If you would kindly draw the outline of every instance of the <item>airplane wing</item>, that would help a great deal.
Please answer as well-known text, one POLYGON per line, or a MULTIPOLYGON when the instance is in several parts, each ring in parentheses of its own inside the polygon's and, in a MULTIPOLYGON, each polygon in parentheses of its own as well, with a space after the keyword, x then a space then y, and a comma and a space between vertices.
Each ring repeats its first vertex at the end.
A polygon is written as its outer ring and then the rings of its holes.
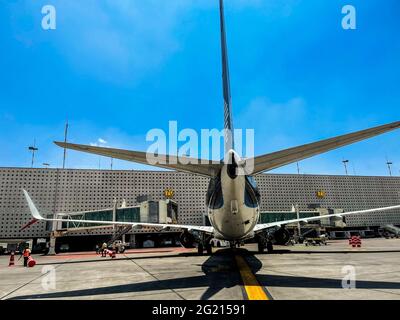
MULTIPOLYGON (((400 121, 363 130, 327 139, 259 156, 252 159, 248 159, 245 161, 254 161, 253 170, 246 174, 255 175, 270 170, 338 148, 344 146, 378 135, 400 128, 400 121)), ((60 142, 55 142, 58 146, 79 151, 95 154, 108 157, 136 162, 148 165, 153 165, 158 167, 191 173, 208 177, 216 175, 223 164, 221 161, 216 161, 164 155, 153 155, 143 152, 85 145, 60 142), (163 159, 162 163, 157 163, 157 159, 163 159)))
POLYGON ((119 149, 104 147, 100 147, 54 141, 54 143, 59 146, 65 148, 99 155, 119 159, 140 163, 148 165, 152 165, 163 168, 177 170, 183 172, 191 173, 208 177, 216 175, 219 169, 222 165, 221 161, 216 161, 183 157, 164 155, 157 155, 157 158, 153 155, 143 152, 119 149), (163 159, 162 163, 157 163, 157 159, 163 159))
POLYGON ((400 205, 378 208, 346 212, 327 215, 323 215, 311 217, 297 219, 285 220, 269 223, 261 224, 256 225, 254 230, 256 233, 269 228, 276 227, 280 227, 284 225, 294 223, 301 222, 306 223, 310 221, 314 221, 334 217, 341 217, 355 214, 359 214, 375 212, 385 211, 397 209, 400 209, 400 205))
POLYGON ((312 143, 290 148, 272 153, 254 157, 254 168, 253 172, 248 174, 258 174, 264 171, 270 170, 298 161, 344 146, 396 129, 400 128, 400 121, 363 130, 327 139, 312 143))
POLYGON ((30 211, 34 219, 38 221, 50 221, 71 222, 106 225, 133 226, 132 227, 140 226, 147 227, 152 227, 165 229, 169 228, 180 229, 184 229, 189 231, 194 230, 204 232, 209 234, 213 234, 213 227, 207 226, 184 225, 174 224, 147 223, 126 222, 110 221, 82 220, 78 219, 63 219, 59 218, 51 219, 43 217, 39 212, 29 195, 27 191, 23 189, 23 192, 27 201, 30 211))

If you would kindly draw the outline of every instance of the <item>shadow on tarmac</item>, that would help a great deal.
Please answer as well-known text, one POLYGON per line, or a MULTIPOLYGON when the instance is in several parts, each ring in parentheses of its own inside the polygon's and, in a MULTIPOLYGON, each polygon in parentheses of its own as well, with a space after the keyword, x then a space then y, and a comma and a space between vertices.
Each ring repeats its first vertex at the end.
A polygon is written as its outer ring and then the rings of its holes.
MULTIPOLYGON (((248 254, 246 257, 249 266, 259 281, 260 285, 268 287, 276 287, 299 288, 313 288, 336 289, 342 289, 342 279, 320 278, 298 276, 286 275, 271 275, 255 274, 260 270, 260 261, 253 254, 248 254)), ((371 281, 361 280, 356 280, 356 289, 400 289, 400 282, 371 281)))
MULTIPOLYGON (((242 281, 235 262, 234 256, 238 254, 244 256, 260 284, 267 287, 318 288, 342 288, 342 281, 335 279, 306 277, 281 275, 267 275, 257 274, 262 268, 262 262, 251 252, 245 249, 240 248, 233 251, 230 249, 221 249, 212 255, 201 265, 202 269, 203 275, 162 280, 157 280, 144 282, 110 286, 90 289, 84 289, 18 296, 11 298, 11 300, 32 299, 53 299, 93 297, 110 294, 115 294, 141 292, 161 290, 174 290, 194 288, 207 288, 205 292, 201 295, 201 300, 207 300, 211 298, 222 289, 229 288, 236 286, 242 286, 242 281)), ((359 280, 355 283, 358 289, 400 289, 400 282, 366 281, 359 280)), ((118 260, 129 260, 172 257, 188 257, 198 255, 195 253, 181 253, 176 255, 124 258, 118 260)), ((289 250, 277 250, 275 254, 286 253, 299 253, 289 250)), ((81 263, 84 261, 69 261, 60 263, 81 263)), ((90 260, 84 262, 90 262, 109 261, 111 260, 90 260)), ((310 251, 310 253, 315 253, 315 251, 310 251)))
POLYGON ((142 256, 126 257, 128 256, 123 257, 119 257, 112 259, 108 256, 103 258, 100 255, 97 257, 101 259, 94 259, 86 260, 80 259, 74 260, 58 261, 60 262, 54 261, 53 261, 46 263, 42 262, 36 264, 37 266, 52 265, 72 264, 87 263, 112 262, 115 261, 126 260, 130 260, 153 259, 158 259, 174 257, 183 257, 198 256, 198 254, 196 253, 176 253, 178 254, 162 255, 154 255, 142 256))
MULTIPOLYGON (((38 266, 51 265, 74 264, 84 263, 88 263, 111 262, 117 260, 133 260, 152 259, 173 258, 198 256, 197 252, 182 252, 180 253, 164 255, 153 255, 139 256, 129 257, 125 255, 122 257, 118 257, 114 259, 109 258, 108 256, 99 260, 95 259, 85 260, 81 259, 73 260, 59 261, 61 262, 54 261, 46 263, 45 262, 37 263, 38 266)), ((264 252, 261 255, 287 254, 350 254, 357 253, 355 254, 370 253, 378 254, 387 253, 400 253, 400 250, 363 250, 365 251, 357 250, 336 250, 332 251, 316 250, 301 250, 301 251, 286 249, 275 249, 272 253, 268 253, 264 252)), ((244 255, 253 255, 255 254, 260 255, 260 253, 241 248, 235 250, 239 251, 244 255)), ((214 254, 225 254, 228 252, 232 253, 230 249, 220 249, 214 254)), ((100 258, 100 254, 96 257, 100 258)))
MULTIPOLYGON (((144 282, 104 287, 89 289, 76 290, 48 293, 18 296, 12 298, 9 300, 34 299, 50 299, 77 298, 91 296, 93 297, 102 295, 151 291, 162 290, 175 290, 193 288, 207 288, 205 292, 201 295, 201 300, 207 300, 224 288, 230 288, 242 284, 239 272, 238 272, 233 253, 230 249, 223 249, 210 256, 201 266, 204 274, 202 275, 174 279, 158 280, 144 282)), ((129 260, 172 257, 183 257, 198 256, 197 253, 180 253, 180 254, 164 256, 156 256, 125 258, 118 260, 129 260)), ((58 264, 71 263, 112 261, 108 260, 72 261, 62 262, 58 264)), ((52 265, 57 263, 48 263, 52 265)))
MULTIPOLYGON (((322 250, 301 250, 301 251, 286 249, 278 249, 268 254, 350 254, 371 253, 375 254, 376 253, 400 253, 400 250, 356 250, 352 251, 351 249, 341 250, 326 251, 322 250)), ((255 251, 254 254, 256 254, 255 251)))

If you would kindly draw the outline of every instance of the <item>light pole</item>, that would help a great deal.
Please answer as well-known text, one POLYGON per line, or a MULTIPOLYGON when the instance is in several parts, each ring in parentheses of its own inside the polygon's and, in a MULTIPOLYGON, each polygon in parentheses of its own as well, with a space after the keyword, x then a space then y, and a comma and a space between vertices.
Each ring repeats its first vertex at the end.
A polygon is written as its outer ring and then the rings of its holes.
MULTIPOLYGON (((69 125, 68 122, 68 118, 67 118, 65 126, 64 137, 64 143, 68 142, 67 141, 68 129, 69 125)), ((65 169, 66 159, 66 148, 64 145, 63 156, 63 167, 61 168, 65 169)))
POLYGON ((393 163, 389 161, 386 162, 386 163, 388 167, 389 175, 392 176, 391 166, 393 163))
POLYGON ((298 221, 297 223, 298 235, 299 239, 301 236, 301 227, 299 219, 300 219, 299 209, 299 205, 297 203, 295 207, 296 212, 296 216, 298 221))
POLYGON ((34 156, 36 151, 38 151, 38 148, 35 146, 36 142, 34 138, 34 141, 33 146, 29 146, 28 149, 28 151, 29 149, 32 153, 31 168, 33 168, 34 162, 34 156))
POLYGON ((344 160, 342 161, 345 169, 345 174, 348 175, 347 165, 349 162, 349 160, 344 160))

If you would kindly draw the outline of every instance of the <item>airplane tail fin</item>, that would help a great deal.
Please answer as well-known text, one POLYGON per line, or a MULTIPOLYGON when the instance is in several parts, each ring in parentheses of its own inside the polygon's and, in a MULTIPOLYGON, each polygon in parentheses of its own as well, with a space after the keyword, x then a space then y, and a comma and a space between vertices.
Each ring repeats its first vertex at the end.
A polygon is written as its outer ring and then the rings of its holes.
POLYGON ((224 123, 225 135, 224 148, 225 154, 234 147, 233 126, 230 86, 229 71, 228 59, 227 46, 225 26, 224 11, 224 7, 223 0, 219 0, 220 10, 220 25, 221 41, 222 63, 222 72, 223 88, 224 110, 224 123))

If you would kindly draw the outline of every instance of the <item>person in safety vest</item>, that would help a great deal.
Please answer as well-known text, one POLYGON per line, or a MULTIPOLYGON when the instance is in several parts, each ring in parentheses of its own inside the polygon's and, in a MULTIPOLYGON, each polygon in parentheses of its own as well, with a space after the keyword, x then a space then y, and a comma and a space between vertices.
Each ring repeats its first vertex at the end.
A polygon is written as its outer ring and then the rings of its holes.
POLYGON ((22 254, 24 259, 24 267, 27 267, 28 259, 31 254, 31 249, 30 251, 29 247, 26 247, 23 252, 22 254))

